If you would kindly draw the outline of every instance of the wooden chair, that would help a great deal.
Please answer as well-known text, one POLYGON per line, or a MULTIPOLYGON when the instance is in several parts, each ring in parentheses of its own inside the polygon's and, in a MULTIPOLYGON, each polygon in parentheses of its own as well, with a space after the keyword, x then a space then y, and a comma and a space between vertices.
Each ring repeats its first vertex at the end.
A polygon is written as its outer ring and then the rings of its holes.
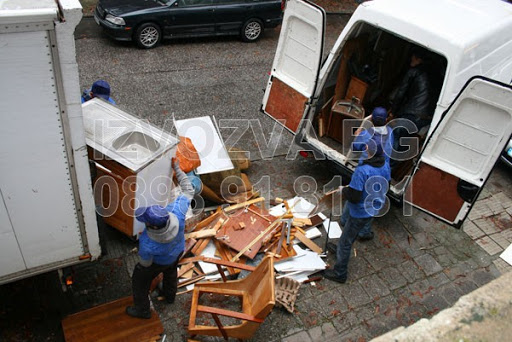
POLYGON ((226 341, 230 337, 241 340, 251 338, 265 318, 270 313, 274 306, 275 302, 274 277, 273 258, 267 255, 256 268, 246 265, 209 258, 205 258, 203 261, 215 263, 220 270, 221 265, 252 271, 246 278, 239 280, 227 281, 223 272, 220 272, 223 277, 223 282, 203 283, 196 284, 193 291, 188 332, 192 339, 196 335, 222 336, 226 341), (209 293, 239 297, 242 301, 242 312, 233 311, 214 307, 199 305, 199 297, 204 293, 209 293), (217 326, 196 325, 196 317, 198 312, 211 314, 217 326), (218 316, 231 317, 242 321, 241 324, 227 326, 223 326, 218 316))

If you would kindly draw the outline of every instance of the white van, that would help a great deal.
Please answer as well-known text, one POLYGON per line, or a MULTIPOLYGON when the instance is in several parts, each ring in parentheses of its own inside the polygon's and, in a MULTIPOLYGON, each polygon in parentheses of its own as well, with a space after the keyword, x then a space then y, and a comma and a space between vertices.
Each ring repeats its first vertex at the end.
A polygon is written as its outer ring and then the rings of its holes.
POLYGON ((325 12, 320 7, 303 0, 288 0, 271 74, 263 100, 262 110, 282 124, 296 136, 295 142, 304 148, 333 161, 346 173, 351 174, 359 161, 352 156, 350 148, 355 129, 362 124, 370 124, 366 119, 376 105, 389 108, 389 99, 408 67, 411 50, 419 48, 428 53, 428 67, 432 100, 431 123, 416 134, 421 153, 399 163, 393 170, 389 195, 430 213, 459 228, 468 213, 512 133, 512 4, 498 0, 378 0, 365 2, 358 7, 343 30, 326 59, 322 58, 325 26, 325 12))

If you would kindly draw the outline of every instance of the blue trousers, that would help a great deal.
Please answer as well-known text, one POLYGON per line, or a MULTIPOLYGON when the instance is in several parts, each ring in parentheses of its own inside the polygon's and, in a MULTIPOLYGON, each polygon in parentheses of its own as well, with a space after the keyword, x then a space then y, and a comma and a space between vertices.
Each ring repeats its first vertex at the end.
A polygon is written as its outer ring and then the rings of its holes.
MULTIPOLYGON (((373 220, 369 220, 365 225, 358 234, 359 237, 364 237, 369 235, 373 232, 371 228, 373 220)), ((340 219, 340 223, 343 227, 345 226, 349 216, 349 209, 347 204, 345 203, 344 207, 343 208, 342 215, 340 219)))
POLYGON ((341 279, 347 279, 347 275, 348 263, 350 258, 352 246, 358 235, 363 228, 367 225, 371 226, 371 224, 373 217, 363 218, 355 218, 349 215, 344 226, 343 232, 338 242, 336 254, 336 263, 334 266, 334 271, 337 277, 341 279))

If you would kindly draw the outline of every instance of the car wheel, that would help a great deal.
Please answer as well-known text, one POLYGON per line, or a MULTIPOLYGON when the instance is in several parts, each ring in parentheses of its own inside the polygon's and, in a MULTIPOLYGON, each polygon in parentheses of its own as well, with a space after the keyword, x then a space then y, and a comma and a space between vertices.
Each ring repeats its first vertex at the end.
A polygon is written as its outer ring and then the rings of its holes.
POLYGON ((137 44, 140 48, 149 49, 154 47, 160 42, 161 38, 161 31, 159 26, 153 23, 146 23, 139 26, 137 30, 135 35, 135 39, 137 44))
POLYGON ((257 40, 261 37, 263 30, 263 25, 261 21, 257 19, 250 19, 243 25, 241 35, 243 41, 248 42, 253 42, 257 40))

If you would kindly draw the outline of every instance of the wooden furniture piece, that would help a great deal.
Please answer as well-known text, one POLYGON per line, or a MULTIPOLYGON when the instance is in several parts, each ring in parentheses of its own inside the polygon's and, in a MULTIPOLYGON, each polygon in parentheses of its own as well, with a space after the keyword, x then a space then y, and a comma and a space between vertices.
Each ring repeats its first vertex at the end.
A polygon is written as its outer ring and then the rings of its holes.
POLYGON ((152 342, 160 341, 163 331, 163 327, 157 313, 152 310, 152 314, 150 319, 139 319, 128 316, 125 312, 126 307, 133 304, 133 298, 129 296, 109 303, 103 304, 81 312, 68 316, 62 320, 62 326, 66 342, 114 342, 118 341, 129 342, 152 342))
POLYGON ((240 339, 248 339, 252 337, 265 318, 271 311, 275 304, 275 299, 273 257, 266 256, 256 268, 249 266, 232 262, 227 262, 215 259, 204 258, 204 261, 215 263, 219 268, 223 265, 253 271, 246 278, 239 280, 208 283, 200 283, 196 284, 193 291, 189 325, 188 332, 192 339, 196 335, 222 336, 226 341, 230 337, 240 339), (203 293, 207 293, 239 297, 242 301, 242 312, 233 311, 224 309, 200 305, 199 302, 200 297, 203 293), (196 325, 197 313, 204 313, 211 314, 217 326, 196 325), (220 321, 219 316, 230 317, 241 321, 241 323, 236 325, 224 326, 220 321))

